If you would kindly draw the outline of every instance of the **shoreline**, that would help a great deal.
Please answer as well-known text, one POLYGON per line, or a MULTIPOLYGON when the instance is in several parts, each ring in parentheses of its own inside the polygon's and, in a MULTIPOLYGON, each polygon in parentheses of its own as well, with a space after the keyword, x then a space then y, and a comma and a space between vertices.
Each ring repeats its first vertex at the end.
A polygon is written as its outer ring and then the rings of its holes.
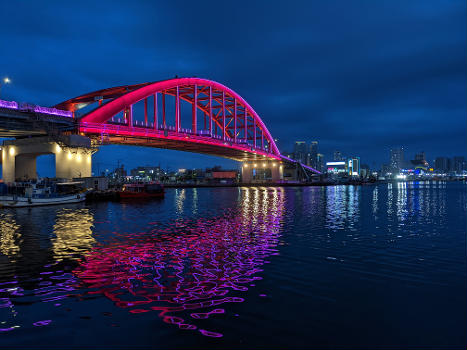
POLYGON ((361 186, 370 186, 382 184, 395 183, 404 183, 417 181, 419 182, 423 181, 424 182, 442 181, 447 182, 463 182, 463 180, 412 180, 408 181, 381 181, 377 182, 335 183, 322 182, 304 183, 245 183, 223 184, 182 184, 184 183, 176 184, 163 184, 164 188, 204 188, 227 187, 294 187, 329 186, 338 186, 342 185, 361 186))
MULTIPOLYGON (((167 189, 203 188, 227 188, 244 187, 249 188, 260 187, 264 188, 271 187, 312 187, 343 186, 372 186, 393 183, 402 183, 413 182, 413 180, 409 181, 388 181, 352 183, 342 183, 340 184, 323 182, 303 183, 245 183, 223 184, 185 184, 181 183, 177 184, 161 184, 167 189)), ((108 201, 118 200, 117 191, 114 189, 110 189, 103 191, 91 191, 86 197, 86 201, 101 201, 110 200, 108 201)), ((460 182, 467 183, 462 180, 418 180, 425 182, 441 181, 448 182, 460 182)))

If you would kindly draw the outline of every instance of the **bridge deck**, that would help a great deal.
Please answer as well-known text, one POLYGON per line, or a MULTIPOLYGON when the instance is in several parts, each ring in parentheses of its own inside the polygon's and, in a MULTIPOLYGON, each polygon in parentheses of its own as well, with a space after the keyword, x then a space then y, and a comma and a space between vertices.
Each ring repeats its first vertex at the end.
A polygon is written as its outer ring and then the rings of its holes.
POLYGON ((238 161, 245 161, 263 159, 280 160, 280 157, 271 154, 266 151, 247 144, 237 143, 232 140, 225 140, 213 138, 208 135, 204 136, 195 134, 149 128, 141 127, 130 127, 122 125, 82 123, 79 128, 79 132, 91 138, 98 139, 101 144, 118 144, 142 146, 177 150, 207 154, 232 159, 238 161))

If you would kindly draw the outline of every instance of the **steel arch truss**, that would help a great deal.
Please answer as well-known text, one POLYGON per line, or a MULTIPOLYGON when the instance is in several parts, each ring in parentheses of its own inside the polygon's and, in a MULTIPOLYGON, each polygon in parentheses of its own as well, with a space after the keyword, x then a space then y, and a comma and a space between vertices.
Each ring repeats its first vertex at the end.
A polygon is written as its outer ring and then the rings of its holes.
POLYGON ((198 78, 177 78, 158 82, 116 87, 97 91, 74 98, 55 106, 75 112, 95 103, 97 107, 79 118, 79 131, 92 137, 100 137, 102 142, 130 144, 182 150, 216 155, 239 160, 255 159, 259 156, 276 159, 280 159, 281 155, 267 128, 253 108, 239 95, 222 84, 209 80, 198 78), (140 101, 144 101, 143 113, 145 121, 137 121, 133 114, 133 106, 140 101), (191 104, 191 113, 181 113, 182 100, 191 104), (182 127, 182 124, 191 126, 191 128, 182 127), (168 98, 171 103, 169 108, 168 98))

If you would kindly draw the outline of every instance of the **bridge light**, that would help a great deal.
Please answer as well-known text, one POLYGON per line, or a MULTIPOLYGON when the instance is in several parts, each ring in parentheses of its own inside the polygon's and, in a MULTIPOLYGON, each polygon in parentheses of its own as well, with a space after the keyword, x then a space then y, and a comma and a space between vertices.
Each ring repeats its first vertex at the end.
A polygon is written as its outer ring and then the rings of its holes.
POLYGON ((56 148, 56 153, 60 153, 61 152, 61 148, 57 143, 56 148))
POLYGON ((77 157, 77 161, 80 162, 81 162, 81 156, 78 152, 77 157))
POLYGON ((68 152, 67 158, 70 160, 72 159, 72 156, 71 152, 68 152))
POLYGON ((14 156, 15 152, 15 151, 14 147, 10 147, 9 152, 10 156, 14 156))
POLYGON ((91 163, 91 155, 88 155, 87 158, 87 162, 90 163, 91 163))

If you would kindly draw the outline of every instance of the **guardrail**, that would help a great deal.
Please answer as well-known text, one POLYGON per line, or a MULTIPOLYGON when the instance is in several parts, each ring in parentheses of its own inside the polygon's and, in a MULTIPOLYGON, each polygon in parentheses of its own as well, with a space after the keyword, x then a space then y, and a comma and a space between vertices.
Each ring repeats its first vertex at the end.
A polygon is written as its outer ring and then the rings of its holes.
POLYGON ((14 101, 12 101, 0 100, 0 107, 3 108, 14 109, 18 109, 18 103, 14 101))
POLYGON ((58 109, 40 106, 28 103, 20 103, 13 101, 0 100, 0 108, 14 109, 25 112, 34 112, 44 114, 60 116, 65 117, 73 117, 72 112, 58 109))

